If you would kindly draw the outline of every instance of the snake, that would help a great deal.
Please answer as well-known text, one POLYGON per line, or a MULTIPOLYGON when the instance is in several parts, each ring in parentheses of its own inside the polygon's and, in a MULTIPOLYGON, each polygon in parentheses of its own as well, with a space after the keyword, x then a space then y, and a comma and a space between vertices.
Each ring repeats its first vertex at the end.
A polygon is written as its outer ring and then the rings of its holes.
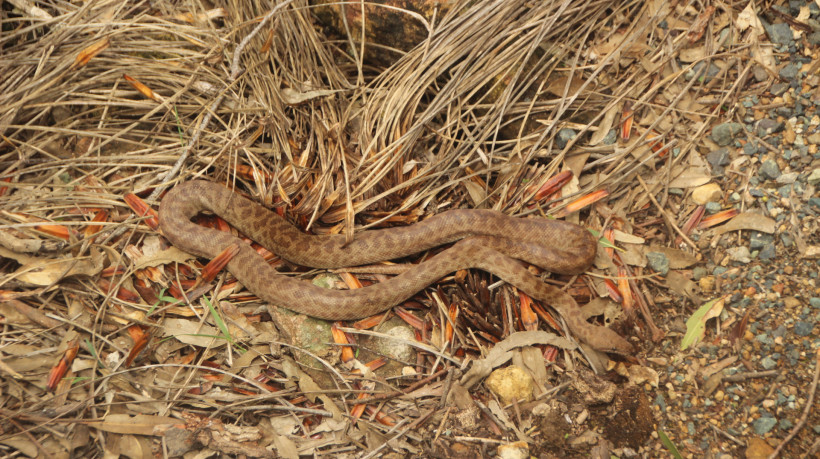
POLYGON ((428 286, 459 270, 476 269, 487 271, 555 310, 563 317, 570 331, 582 342, 599 351, 625 355, 633 353, 633 346, 612 329, 586 321, 576 301, 564 290, 544 282, 527 268, 526 263, 559 274, 580 274, 590 267, 596 253, 597 241, 585 228, 565 221, 542 217, 525 218, 509 216, 499 211, 486 209, 451 209, 436 214, 410 225, 360 231, 351 238, 341 234, 312 235, 304 232, 276 213, 220 184, 204 180, 192 180, 175 185, 162 198, 159 208, 160 231, 173 246, 195 256, 213 258, 231 246, 239 247, 226 268, 245 288, 272 305, 324 320, 355 320, 380 313, 400 304, 428 286), (398 259, 451 244, 431 257, 386 280, 362 288, 345 290, 325 288, 278 272, 249 243, 230 233, 202 226, 194 222, 193 218, 204 211, 222 218, 237 230, 290 263, 313 268, 340 268, 360 266, 398 259))

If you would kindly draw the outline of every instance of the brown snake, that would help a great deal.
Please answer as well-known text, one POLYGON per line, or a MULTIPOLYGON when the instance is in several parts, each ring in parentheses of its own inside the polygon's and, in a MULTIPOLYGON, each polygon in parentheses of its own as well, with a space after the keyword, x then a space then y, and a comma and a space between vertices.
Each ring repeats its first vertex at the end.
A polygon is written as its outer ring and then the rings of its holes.
POLYGON ((162 232, 175 247, 202 257, 213 258, 230 245, 239 243, 239 251, 227 265, 228 270, 247 288, 265 301, 314 317, 331 320, 346 320, 366 317, 383 311, 402 302, 432 283, 457 270, 472 268, 486 270, 557 310, 565 319, 571 331, 584 342, 597 350, 621 354, 633 353, 632 345, 609 328, 587 323, 573 298, 564 291, 543 282, 529 271, 519 260, 562 274, 576 274, 584 271, 592 262, 597 244, 589 232, 578 226, 566 222, 542 218, 514 218, 492 210, 450 210, 409 226, 359 232, 348 244, 344 235, 313 236, 305 234, 271 211, 217 184, 204 181, 188 181, 170 190, 160 204, 159 215, 162 232), (221 217, 250 238, 292 263, 317 268, 334 268, 356 266, 404 257, 455 241, 454 245, 393 278, 361 289, 345 290, 326 289, 279 274, 249 245, 231 234, 197 225, 190 220, 201 211, 209 211, 221 217))

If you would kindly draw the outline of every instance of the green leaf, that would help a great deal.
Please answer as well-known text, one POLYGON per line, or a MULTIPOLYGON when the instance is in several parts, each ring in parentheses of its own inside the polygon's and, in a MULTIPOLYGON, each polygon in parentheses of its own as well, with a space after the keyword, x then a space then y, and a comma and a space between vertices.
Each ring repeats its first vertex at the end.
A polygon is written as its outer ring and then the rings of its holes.
POLYGON ((587 229, 596 239, 599 244, 605 248, 611 248, 618 251, 625 252, 625 250, 621 248, 616 246, 607 239, 601 236, 599 231, 587 228, 587 229))
POLYGON ((677 459, 682 459, 682 457, 675 445, 668 437, 663 430, 659 429, 658 432, 660 438, 662 442, 672 456, 677 459))
POLYGON ((215 323, 222 333, 224 337, 230 344, 234 344, 227 326, 210 301, 207 297, 202 297, 208 307, 211 314, 215 323))
POLYGON ((698 343, 703 337, 705 333, 706 323, 710 318, 717 317, 722 311, 726 296, 709 301, 696 310, 686 322, 687 331, 681 342, 681 350, 684 350, 698 343))

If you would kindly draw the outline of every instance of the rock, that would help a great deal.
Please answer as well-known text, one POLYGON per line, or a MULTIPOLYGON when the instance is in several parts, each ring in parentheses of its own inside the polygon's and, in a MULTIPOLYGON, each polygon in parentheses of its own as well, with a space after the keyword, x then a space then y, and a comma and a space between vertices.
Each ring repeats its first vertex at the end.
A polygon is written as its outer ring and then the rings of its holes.
POLYGON ((774 96, 779 96, 783 95, 789 88, 791 86, 787 83, 776 83, 771 86, 770 91, 774 96))
POLYGON ((509 404, 516 400, 526 402, 532 400, 534 385, 532 377, 525 371, 521 368, 515 365, 493 371, 487 379, 485 383, 490 391, 497 395, 503 404, 509 404))
POLYGON ((781 132, 785 127, 785 123, 781 122, 768 118, 764 118, 757 122, 756 127, 757 132, 759 137, 764 137, 772 134, 781 132))
POLYGON ((776 257, 776 251, 774 243, 768 243, 761 249, 758 255, 758 258, 763 261, 770 261, 776 257))
POLYGON ((511 443, 499 445, 497 449, 497 456, 501 459, 528 459, 530 456, 530 452, 527 443, 523 441, 519 441, 511 443))
POLYGON ((774 417, 764 416, 753 422, 753 427, 756 434, 761 436, 767 433, 776 425, 777 421, 774 417))
POLYGON ((666 275, 669 270, 669 261, 665 254, 658 252, 647 252, 646 255, 647 263, 650 268, 662 275, 666 275))
POLYGON ((769 234, 763 233, 758 231, 754 231, 751 235, 750 240, 750 244, 749 246, 750 250, 759 250, 765 246, 773 241, 773 236, 769 234))
POLYGON ((817 309, 820 309, 820 297, 812 297, 809 299, 809 303, 813 308, 817 309))
POLYGON ((816 45, 820 44, 820 32, 814 32, 810 34, 807 37, 808 42, 812 45, 816 45))
POLYGON ((557 133, 556 140, 556 144, 558 148, 563 149, 567 145, 569 141, 573 139, 577 134, 574 130, 567 128, 563 128, 557 133))
POLYGON ((794 334, 798 336, 810 336, 812 333, 814 328, 814 324, 807 322, 801 321, 797 321, 794 326, 794 334))
POLYGON ((798 77, 799 69, 794 63, 784 66, 779 72, 779 76, 783 79, 788 80, 792 80, 798 77))
POLYGON ((708 214, 714 214, 720 211, 721 211, 721 205, 717 202, 710 201, 705 204, 705 209, 708 214))
POLYGON ((723 166, 730 164, 730 158, 729 149, 725 147, 718 149, 711 152, 706 155, 706 159, 708 163, 712 166, 713 173, 717 174, 721 174, 723 171, 723 166))
POLYGON ((807 179, 807 182, 811 185, 817 185, 820 181, 820 168, 815 168, 817 169, 812 170, 807 179))
POLYGON ((691 197, 694 203, 701 205, 714 201, 719 201, 722 195, 722 191, 719 185, 715 183, 708 183, 693 189, 691 197))
POLYGON ((735 137, 743 131, 743 125, 739 123, 733 123, 723 123, 716 126, 712 129, 711 137, 714 142, 721 146, 729 145, 735 137))
POLYGON ((748 263, 751 261, 751 257, 750 252, 748 248, 744 246, 729 248, 727 251, 731 260, 743 263, 748 263))
POLYGON ((777 176, 776 182, 780 184, 793 184, 796 180, 799 174, 796 172, 792 172, 784 174, 783 174, 778 177, 777 176))
POLYGON ((779 23, 766 26, 764 23, 765 30, 769 36, 770 39, 773 43, 781 45, 789 45, 793 40, 793 34, 790 26, 786 23, 779 23))
POLYGON ((761 366, 766 370, 770 370, 776 367, 777 366, 777 362, 769 356, 765 356, 761 361, 761 366))
POLYGON ((773 180, 777 178, 782 174, 776 162, 771 159, 767 159, 762 163, 758 174, 761 178, 773 180))

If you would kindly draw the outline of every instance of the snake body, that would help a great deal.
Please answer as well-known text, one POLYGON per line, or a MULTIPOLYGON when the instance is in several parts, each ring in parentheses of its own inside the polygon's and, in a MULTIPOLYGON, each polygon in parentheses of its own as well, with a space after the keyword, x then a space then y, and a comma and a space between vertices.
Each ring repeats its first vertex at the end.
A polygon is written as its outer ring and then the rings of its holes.
POLYGON ((597 243, 587 230, 566 222, 542 218, 514 218, 492 210, 449 210, 409 226, 359 232, 349 243, 343 235, 312 236, 304 233, 273 212, 215 183, 196 180, 177 185, 167 193, 160 204, 159 215, 161 231, 173 245, 194 255, 213 258, 229 246, 238 243, 239 249, 226 268, 247 288, 265 301, 318 318, 330 320, 346 320, 362 318, 381 312, 404 301, 422 289, 454 271, 471 268, 486 270, 557 310, 565 319, 571 331, 581 340, 597 350, 622 354, 632 354, 633 346, 611 329, 586 322, 573 298, 565 292, 538 279, 519 260, 562 274, 577 274, 588 268, 594 257, 597 243), (250 238, 292 263, 318 268, 334 268, 355 266, 399 258, 453 242, 452 246, 427 260, 388 280, 361 289, 345 290, 326 289, 277 273, 251 246, 232 235, 195 224, 190 220, 202 211, 209 211, 221 217, 250 238))

